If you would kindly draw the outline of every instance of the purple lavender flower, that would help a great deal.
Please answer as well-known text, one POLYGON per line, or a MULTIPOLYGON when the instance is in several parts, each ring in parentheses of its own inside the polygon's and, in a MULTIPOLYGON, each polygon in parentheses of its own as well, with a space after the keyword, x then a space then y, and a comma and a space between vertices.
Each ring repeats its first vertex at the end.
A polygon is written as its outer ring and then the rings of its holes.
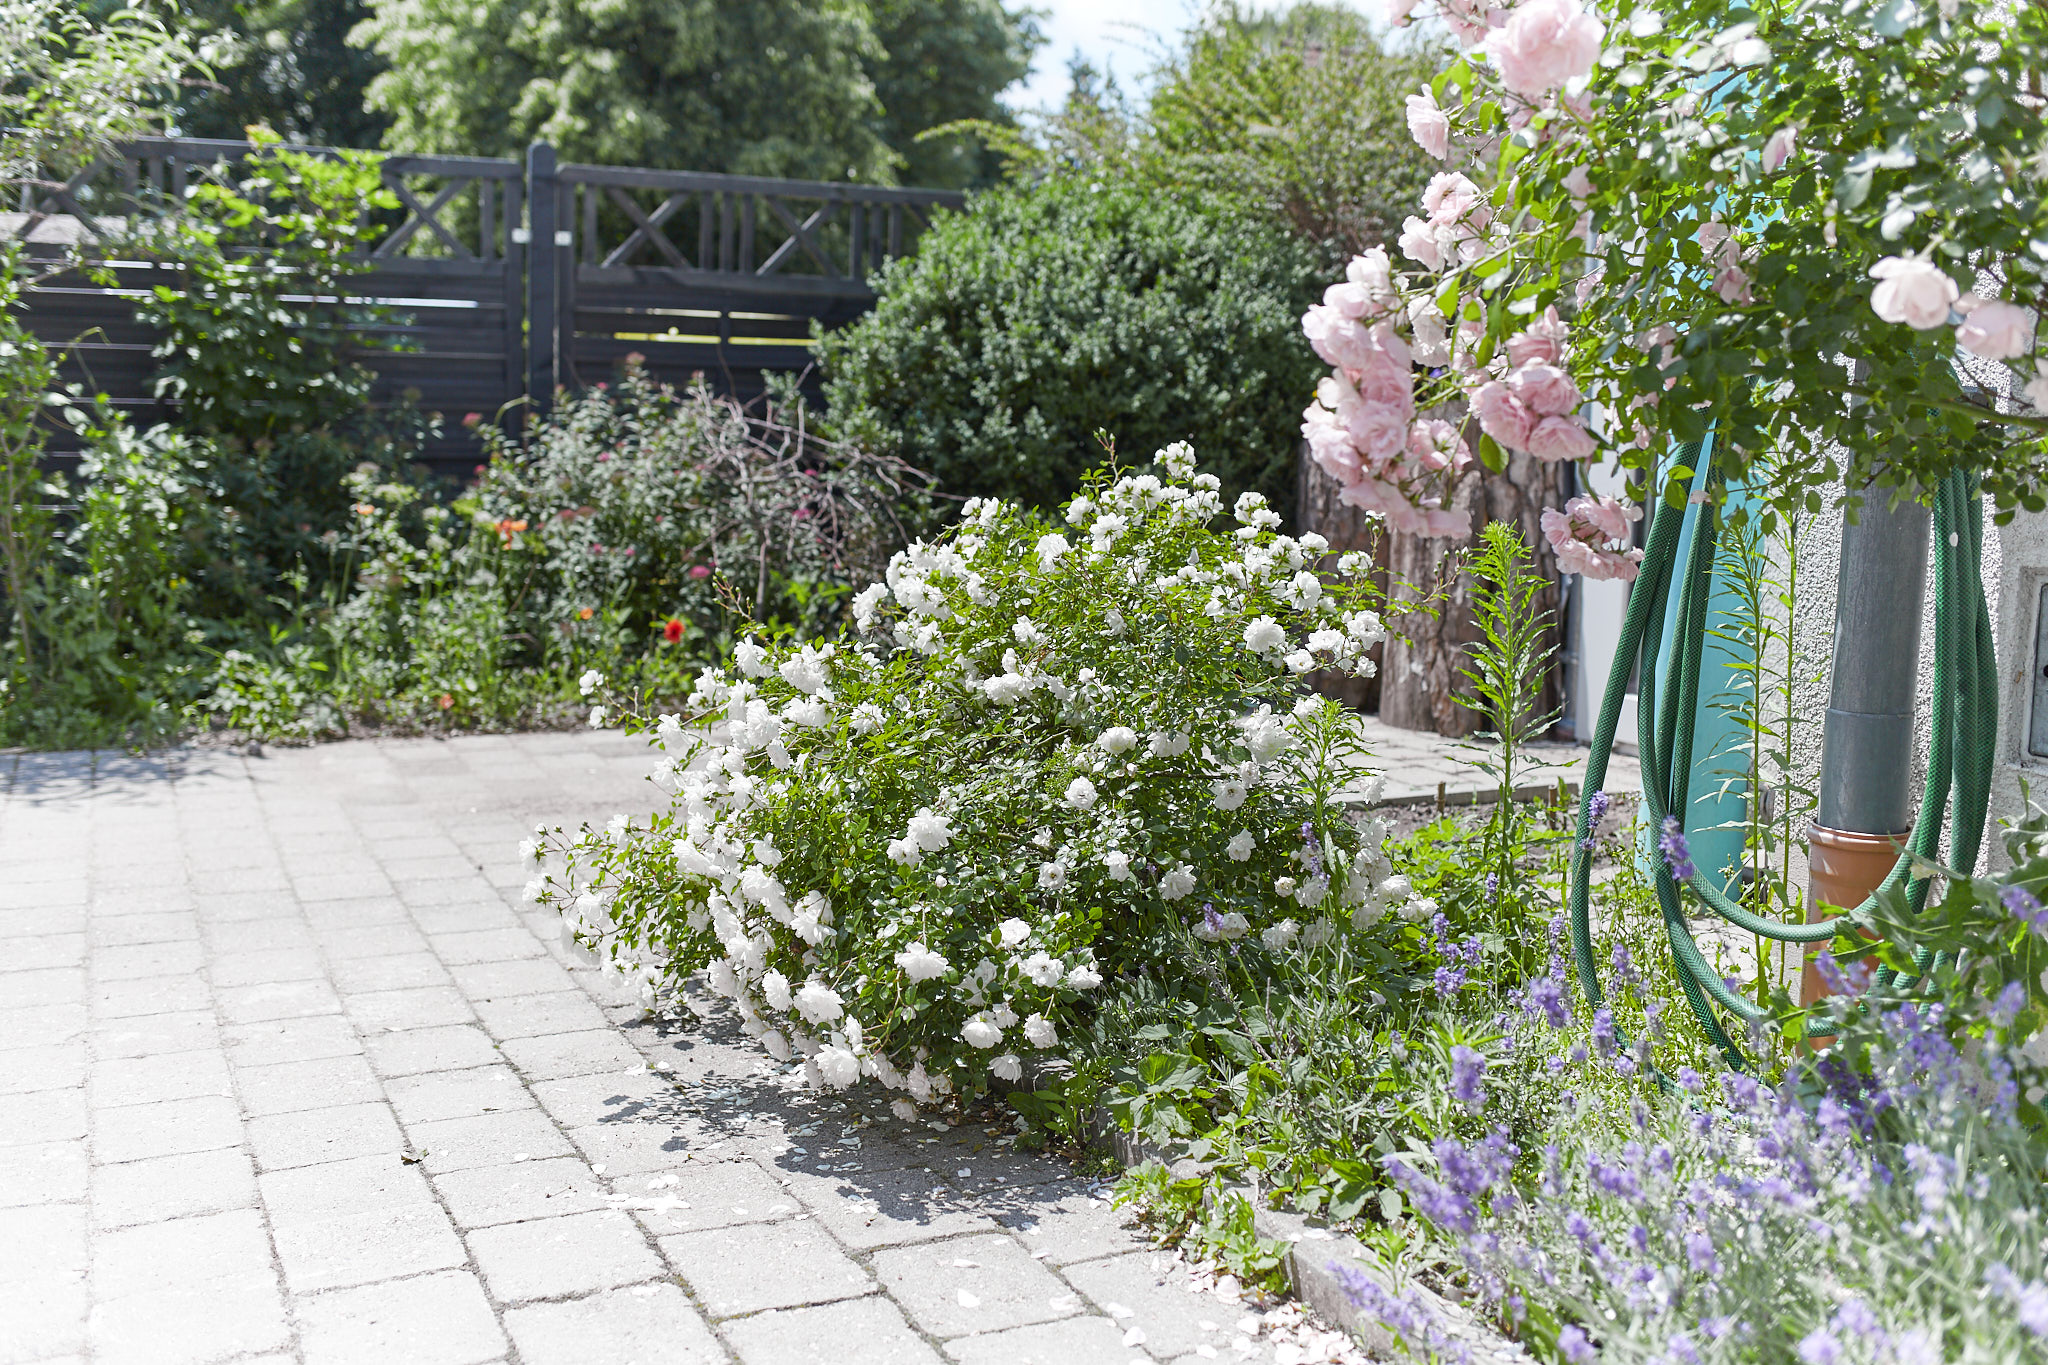
POLYGON ((2027 991, 2023 982, 2015 980, 2006 984, 1994 1001, 1990 1010, 1990 1017, 1993 1025, 2001 1029, 2009 1028, 2027 1004, 2027 991))
POLYGON ((1640 984, 1640 978, 1633 966, 1631 956, 1625 943, 1617 942, 1614 946, 1611 957, 1612 967, 1618 983, 1624 987, 1633 987, 1640 984))
POLYGON ((1711 1280, 1719 1275, 1719 1264, 1715 1246, 1711 1238, 1703 1232, 1695 1230, 1687 1233, 1684 1239, 1684 1248, 1688 1263, 1695 1272, 1711 1280))
POLYGON ((2048 911, 2044 911, 2040 900, 2024 886, 2014 884, 2006 887, 2000 894, 2000 899, 2010 914, 2030 927, 2038 935, 2048 938, 2048 911))
POLYGON ((1602 788, 1594 792, 1589 799, 1588 808, 1588 835, 1582 842, 1581 847, 1589 853, 1592 849, 1594 840, 1610 804, 1610 795, 1602 788))
POLYGON ((1689 882, 1696 874, 1689 850, 1689 842, 1678 817, 1674 814, 1664 817, 1658 849, 1672 877, 1681 882, 1689 882))
POLYGON ((1486 1059, 1473 1049, 1462 1044, 1454 1046, 1451 1053, 1452 1073, 1450 1088, 1453 1097, 1475 1112, 1484 1106, 1486 1099, 1484 1078, 1487 1066, 1486 1059))
POLYGON ((1604 1058, 1613 1056, 1618 1046, 1612 1010, 1604 1007, 1594 1012, 1591 1028, 1591 1036, 1594 1047, 1604 1058))
POLYGON ((1333 1261, 1328 1266, 1353 1304, 1384 1323, 1415 1355, 1434 1354, 1455 1362, 1469 1362, 1471 1358, 1468 1347, 1450 1334, 1416 1286, 1396 1296, 1369 1275, 1351 1265, 1333 1261))
POLYGON ((1842 1358, 1842 1347, 1840 1341, 1824 1327, 1815 1329, 1799 1342, 1797 1348, 1798 1356, 1803 1365, 1836 1365, 1842 1358))
POLYGON ((1434 973, 1434 986, 1440 998, 1447 1000, 1463 989, 1468 979, 1468 973, 1465 967, 1440 966, 1434 973))
POLYGON ((1568 995, 1558 980, 1550 975, 1534 979, 1527 989, 1523 1009, 1525 1014, 1533 1018, 1540 1013, 1553 1028, 1565 1028, 1572 1020, 1572 1007, 1568 995))
POLYGON ((1306 847, 1307 860, 1306 865, 1311 877, 1321 877, 1324 873, 1324 861, 1320 842, 1315 836, 1313 825, 1309 822, 1304 822, 1301 827, 1301 836, 1306 847))
MULTIPOLYGON (((1576 1326, 1564 1326, 1556 1337, 1559 1351, 1569 1365, 1586 1365, 1597 1358, 1598 1353, 1584 1331, 1576 1326)), ((1605 796, 1604 792, 1594 794, 1596 800, 1605 796)))

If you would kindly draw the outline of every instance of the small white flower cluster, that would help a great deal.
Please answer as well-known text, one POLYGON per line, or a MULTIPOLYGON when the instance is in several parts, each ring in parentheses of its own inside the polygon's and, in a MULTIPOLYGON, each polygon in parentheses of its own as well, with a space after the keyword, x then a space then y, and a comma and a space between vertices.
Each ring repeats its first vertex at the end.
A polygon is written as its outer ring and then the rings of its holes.
POLYGON ((1383 916, 1385 858, 1347 822, 1312 807, 1309 774, 1341 762, 1348 727, 1335 705, 1301 695, 1296 676, 1319 668, 1357 671, 1383 629, 1369 585, 1323 575, 1327 542, 1279 535, 1280 518, 1255 494, 1238 499, 1234 532, 1207 528, 1222 511, 1220 485, 1176 445, 1149 471, 1097 482, 1065 509, 1065 533, 999 502, 970 501, 950 535, 906 548, 852 604, 860 638, 787 647, 740 639, 730 671, 706 669, 681 714, 654 723, 670 809, 584 838, 570 853, 582 884, 545 884, 536 894, 561 908, 567 932, 646 980, 701 975, 773 1058, 800 1063, 810 1084, 839 1089, 872 1078, 919 1107, 994 1080, 1021 1081, 1027 1054, 1055 1051, 1115 959, 1145 930, 1204 906, 1197 935, 1220 943, 1254 934, 1277 952, 1383 916), (1304 821, 1321 830, 1311 868, 1300 849, 1304 821))

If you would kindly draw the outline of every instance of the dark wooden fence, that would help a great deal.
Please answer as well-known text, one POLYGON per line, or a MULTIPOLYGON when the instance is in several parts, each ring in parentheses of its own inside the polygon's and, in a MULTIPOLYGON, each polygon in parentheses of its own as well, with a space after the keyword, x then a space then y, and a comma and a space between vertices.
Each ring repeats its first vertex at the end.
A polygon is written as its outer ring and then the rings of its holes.
MULTIPOLYGON (((871 272, 910 250, 935 209, 959 207, 959 193, 558 163, 553 148, 536 143, 522 162, 470 157, 387 155, 379 159, 384 183, 400 201, 350 288, 378 321, 361 327, 398 351, 366 347, 361 358, 378 372, 376 402, 412 401, 444 417, 427 462, 447 472, 467 471, 479 449, 463 417, 510 421, 527 408, 546 411, 559 388, 577 389, 610 377, 627 354, 640 353, 655 376, 680 384, 699 372, 720 389, 746 400, 761 392, 767 373, 808 369, 812 323, 836 327, 871 306, 871 272)), ((0 235, 24 238, 32 254, 54 257, 80 247, 114 273, 111 286, 72 271, 41 281, 27 292, 27 320, 38 336, 65 353, 64 378, 108 395, 137 421, 176 420, 175 406, 154 396, 156 336, 134 318, 137 300, 157 285, 183 287, 177 262, 134 259, 120 247, 135 215, 175 212, 193 184, 227 174, 251 152, 247 143, 177 139, 141 139, 0 217, 0 235)), ((60 460, 66 453, 61 432, 51 445, 60 460)))

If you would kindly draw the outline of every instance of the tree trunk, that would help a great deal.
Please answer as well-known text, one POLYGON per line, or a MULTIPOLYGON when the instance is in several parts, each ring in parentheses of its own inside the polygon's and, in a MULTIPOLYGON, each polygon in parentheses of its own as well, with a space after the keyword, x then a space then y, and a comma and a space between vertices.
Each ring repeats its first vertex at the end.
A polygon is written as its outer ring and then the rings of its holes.
MULTIPOLYGON (((1450 542, 1392 532, 1389 541, 1390 602, 1416 602, 1438 593, 1435 614, 1415 610, 1391 625, 1380 688, 1380 719, 1395 727, 1463 738, 1480 728, 1480 716, 1456 703, 1454 695, 1471 695, 1470 683, 1463 676, 1466 650, 1480 638, 1472 608, 1472 579, 1450 542)), ((1549 586, 1537 595, 1538 608, 1549 613, 1552 656, 1535 704, 1536 714, 1549 714, 1560 707, 1564 694, 1560 625, 1561 583, 1554 557, 1540 530, 1541 511, 1562 502, 1564 470, 1526 455, 1514 455, 1502 475, 1480 471, 1465 478, 1454 505, 1470 512, 1474 538, 1488 521, 1504 521, 1517 528, 1549 586)))

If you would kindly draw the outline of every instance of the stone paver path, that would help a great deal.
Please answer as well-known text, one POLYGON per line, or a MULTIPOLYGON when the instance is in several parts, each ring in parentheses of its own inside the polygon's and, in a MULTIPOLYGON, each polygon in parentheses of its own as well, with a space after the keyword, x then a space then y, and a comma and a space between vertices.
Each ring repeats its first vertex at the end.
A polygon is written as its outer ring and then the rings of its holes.
MULTIPOLYGON (((1381 775, 1379 794, 1381 804, 1396 806, 1430 804, 1441 797, 1448 806, 1491 801, 1497 791, 1495 780, 1473 765, 1493 747, 1476 742, 1451 741, 1429 733, 1403 730, 1384 724, 1375 715, 1359 717, 1369 756, 1366 766, 1381 775)), ((1561 779, 1574 798, 1579 791, 1589 749, 1569 742, 1545 741, 1527 746, 1528 765, 1518 774, 1517 794, 1526 799, 1544 799, 1554 792, 1561 779)), ((1634 755, 1617 751, 1611 756, 1604 785, 1612 794, 1633 796, 1641 792, 1640 766, 1634 755)))
POLYGON ((576 823, 649 808, 646 750, 614 734, 349 743, 254 758, 207 750, 142 760, 119 755, 0 755, 0 1363, 88 1360, 108 1365, 302 1361, 310 1365, 700 1365, 1119 1364, 1274 1357, 1242 1309, 1197 1293, 1067 1165, 1014 1152, 1002 1127, 902 1124, 865 1095, 856 1102, 804 1093, 731 1029, 662 1024, 564 951, 551 914, 520 903, 516 841, 538 821, 576 823))

